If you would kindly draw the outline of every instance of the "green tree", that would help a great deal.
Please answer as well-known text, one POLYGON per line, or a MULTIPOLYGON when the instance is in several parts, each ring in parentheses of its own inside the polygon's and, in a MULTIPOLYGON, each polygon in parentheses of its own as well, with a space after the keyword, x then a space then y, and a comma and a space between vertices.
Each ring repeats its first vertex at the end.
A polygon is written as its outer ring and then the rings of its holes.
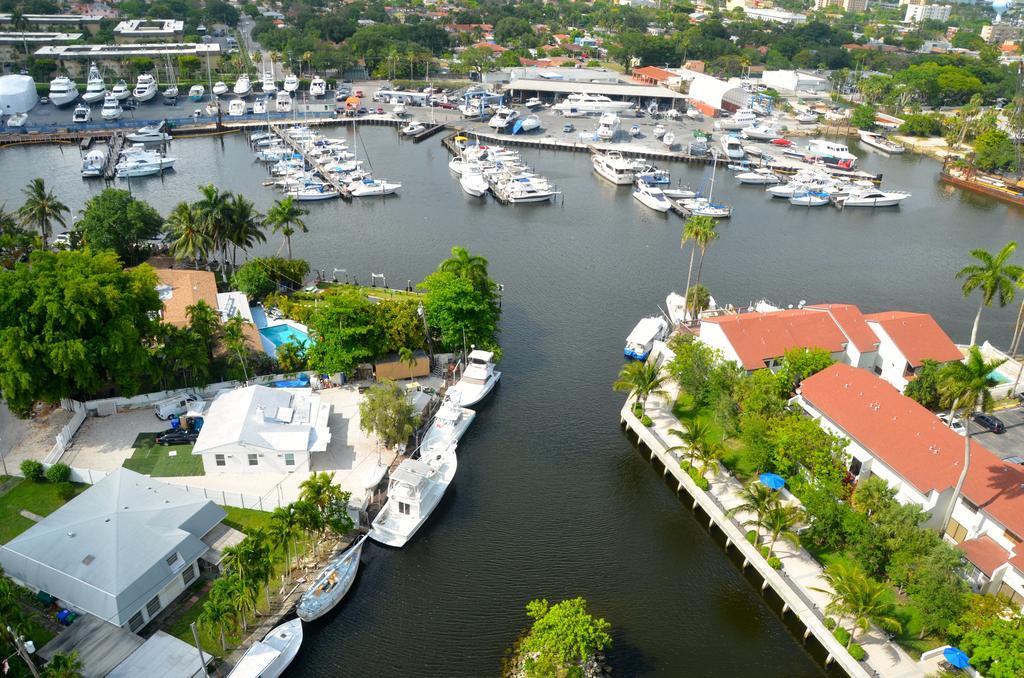
MULTIPOLYGON (((746 484, 738 493, 740 503, 727 511, 727 515, 731 517, 743 512, 751 514, 756 524, 762 524, 765 516, 774 508, 780 505, 777 492, 755 480, 746 484)), ((761 530, 757 527, 759 537, 761 530)))
POLYGON ((413 368, 417 365, 417 360, 412 349, 403 346, 398 349, 398 357, 399 361, 408 366, 410 370, 410 380, 413 380, 413 368))
POLYGON ((298 528, 298 516, 292 504, 282 507, 278 507, 272 512, 268 534, 272 544, 284 552, 286 561, 286 572, 290 575, 292 567, 291 560, 292 546, 296 537, 298 528))
POLYGON ((197 619, 198 626, 205 633, 209 635, 215 634, 221 646, 222 652, 227 653, 225 634, 226 630, 233 631, 237 624, 238 618, 235 606, 228 595, 224 592, 224 587, 218 585, 220 580, 214 584, 210 594, 207 598, 197 619))
MULTIPOLYGON (((688 218, 683 227, 680 246, 684 248, 687 243, 691 243, 691 250, 686 287, 684 298, 689 302, 689 293, 694 259, 697 249, 701 250, 701 265, 707 246, 718 237, 716 231, 717 225, 713 218, 705 216, 693 216, 688 218)), ((700 272, 699 266, 697 280, 699 284, 700 272)))
POLYGON ((53 225, 58 224, 66 228, 66 220, 65 216, 70 210, 66 205, 59 201, 53 191, 47 191, 43 178, 34 178, 22 192, 25 196, 25 201, 18 211, 19 218, 23 226, 38 231, 42 239, 42 247, 45 249, 52 234, 53 225))
POLYGON ((806 348, 794 347, 787 350, 783 357, 777 377, 783 398, 792 394, 803 380, 827 368, 835 362, 830 353, 824 349, 818 348, 806 348))
POLYGON ((795 545, 799 545, 799 539, 794 529, 803 522, 804 515, 803 510, 798 506, 780 504, 770 507, 757 521, 747 521, 751 524, 755 524, 759 530, 763 530, 768 543, 769 553, 773 552, 775 545, 780 538, 795 545))
POLYGON ((144 259, 147 253, 141 241, 154 238, 159 234, 163 225, 163 220, 159 213, 146 202, 136 199, 126 190, 108 188, 87 201, 82 218, 74 225, 83 245, 96 250, 108 249, 115 251, 126 265, 135 265, 144 259))
POLYGON ((935 410, 939 408, 941 399, 940 386, 943 375, 944 366, 934 360, 924 359, 921 366, 916 373, 914 377, 907 385, 904 390, 904 394, 928 409, 935 410))
POLYGON ((304 233, 309 231, 302 217, 309 213, 308 211, 299 207, 291 196, 284 199, 276 201, 267 213, 264 222, 269 225, 274 233, 279 233, 283 236, 287 250, 288 260, 292 259, 291 237, 297 230, 304 233))
POLYGON ((53 656, 47 664, 42 674, 43 678, 82 678, 83 665, 81 661, 77 650, 73 650, 68 654, 58 653, 53 656))
POLYGON ((354 524, 348 513, 348 506, 351 494, 342 490, 339 485, 334 483, 334 473, 320 472, 313 474, 300 485, 300 497, 301 501, 313 507, 320 515, 320 519, 317 523, 324 530, 329 529, 339 536, 343 535, 353 529, 354 524))
POLYGON ((895 610, 890 598, 891 594, 887 585, 870 578, 856 566, 839 560, 824 571, 823 576, 831 589, 811 588, 815 590, 825 593, 831 598, 826 610, 831 613, 846 616, 852 619, 855 638, 858 630, 866 631, 873 623, 887 630, 899 632, 903 629, 895 614, 895 610))
POLYGON ((469 280, 477 291, 489 295, 492 284, 488 275, 488 260, 480 255, 472 255, 464 248, 460 246, 454 246, 451 250, 452 256, 441 263, 437 269, 442 272, 448 272, 469 280))
POLYGON ((368 389, 359 405, 360 421, 360 429, 368 435, 374 435, 385 448, 390 449, 408 440, 419 424, 419 418, 403 387, 392 381, 384 380, 368 389))
POLYGON ((220 253, 222 262, 227 260, 226 251, 231 237, 231 219, 230 208, 232 193, 228 192, 222 192, 211 183, 199 187, 201 198, 192 205, 197 213, 204 232, 210 237, 212 249, 220 253))
POLYGON ((682 440, 682 445, 669 448, 669 451, 683 451, 690 465, 700 464, 700 471, 702 475, 706 472, 708 467, 720 456, 723 449, 722 440, 706 417, 691 417, 685 421, 685 429, 669 429, 668 433, 682 440))
POLYGON ((464 343, 490 350, 496 349, 497 320, 500 313, 494 294, 489 290, 485 292, 478 289, 469 278, 449 271, 437 271, 427 276, 420 286, 427 292, 423 300, 428 324, 441 345, 450 350, 461 350, 464 343))
POLYGON ((978 135, 973 142, 975 163, 980 168, 984 170, 991 170, 1007 168, 1015 164, 1016 158, 1015 148, 1012 140, 1006 132, 1000 129, 990 129, 978 135))
POLYGON ((199 300, 193 305, 186 307, 186 313, 189 319, 189 328, 204 345, 208 359, 212 359, 220 328, 220 318, 218 312, 210 306, 203 300, 199 300))
POLYGON ((209 233, 201 213, 195 206, 183 201, 177 204, 167 219, 167 225, 171 232, 174 239, 170 248, 170 253, 177 259, 192 259, 197 270, 199 266, 199 259, 206 257, 214 245, 213 239, 209 233))
POLYGON ((609 633, 611 625, 603 619, 592 616, 587 610, 587 603, 581 596, 550 605, 546 599, 534 600, 526 605, 527 614, 534 620, 530 629, 520 642, 519 651, 524 663, 526 675, 530 677, 581 675, 580 665, 598 653, 611 646, 612 640, 609 633))
POLYGON ((272 278, 268 269, 261 260, 254 259, 240 266, 233 274, 231 280, 232 286, 247 295, 250 300, 259 301, 277 290, 277 282, 272 278))
POLYGON ((646 408, 647 399, 651 396, 667 396, 664 386, 666 382, 666 376, 662 374, 660 368, 652 361, 632 361, 625 364, 620 371, 618 379, 612 385, 613 390, 635 395, 642 408, 646 408))
POLYGON ((972 250, 971 254, 978 262, 964 267, 956 275, 956 279, 963 279, 962 292, 966 298, 977 289, 981 291, 981 301, 973 325, 970 341, 971 346, 975 346, 982 310, 986 307, 990 307, 994 301, 998 300, 1000 307, 1005 306, 1013 301, 1017 281, 1024 277, 1024 268, 1008 262, 1018 245, 1014 240, 1006 244, 995 256, 983 249, 972 250))
POLYGON ((1024 674, 1024 614, 1019 607, 1011 606, 1005 598, 978 595, 970 597, 970 605, 957 622, 951 625, 949 630, 952 641, 970 656, 971 665, 987 678, 1018 678, 1024 674))
POLYGON ((284 372, 297 372, 305 369, 306 365, 305 353, 306 349, 305 342, 290 340, 278 346, 275 351, 276 359, 280 369, 284 372))
POLYGON ((749 413, 767 417, 776 416, 782 412, 787 400, 780 394, 784 389, 780 388, 778 376, 766 368, 753 372, 744 379, 739 380, 736 387, 736 398, 739 409, 744 413, 749 413))
POLYGON ((307 351, 307 358, 310 368, 322 372, 352 374, 358 364, 370 362, 381 352, 381 336, 376 323, 374 305, 358 290, 347 286, 333 289, 330 294, 324 294, 310 320, 309 325, 316 339, 307 351))
POLYGON ((841 492, 842 481, 845 475, 845 450, 848 440, 824 430, 815 420, 794 413, 774 418, 769 422, 769 436, 772 447, 772 469, 787 477, 807 476, 812 483, 832 488, 837 495, 841 492))
POLYGON ((16 263, 26 258, 35 245, 35 237, 18 223, 16 214, 6 211, 6 204, 0 204, 0 268, 5 269, 13 268, 16 263))
POLYGON ((926 533, 936 537, 932 548, 924 557, 915 560, 913 567, 909 568, 909 581, 907 587, 907 593, 916 604, 921 613, 921 635, 928 633, 944 634, 951 624, 957 621, 963 612, 966 604, 967 586, 959 574, 965 566, 963 552, 939 538, 932 532, 926 533))
POLYGON ((246 252, 257 244, 265 242, 266 238, 262 228, 263 217, 255 208, 252 202, 240 194, 235 194, 228 201, 226 207, 226 238, 232 249, 232 268, 234 268, 237 261, 237 252, 239 248, 246 252))
POLYGON ((876 111, 875 107, 870 104, 862 104, 853 109, 850 119, 850 124, 854 127, 864 130, 871 130, 875 128, 875 121, 876 111))
POLYGON ((240 315, 234 315, 223 324, 223 339, 225 347, 236 356, 240 366, 243 371, 243 375, 246 382, 248 381, 247 359, 249 348, 248 350, 247 339, 244 330, 245 326, 250 324, 247 320, 240 315))
POLYGON ((881 511, 895 503, 896 491, 885 480, 878 476, 871 476, 857 484, 851 498, 851 505, 854 510, 869 517, 881 511))

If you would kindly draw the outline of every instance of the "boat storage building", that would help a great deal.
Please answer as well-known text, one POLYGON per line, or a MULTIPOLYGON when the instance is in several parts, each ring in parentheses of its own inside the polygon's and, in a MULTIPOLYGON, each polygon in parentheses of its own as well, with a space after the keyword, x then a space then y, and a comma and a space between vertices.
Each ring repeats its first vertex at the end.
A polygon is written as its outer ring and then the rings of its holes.
POLYGON ((30 76, 14 74, 0 77, 0 113, 7 115, 28 112, 37 104, 38 97, 34 81, 30 76))

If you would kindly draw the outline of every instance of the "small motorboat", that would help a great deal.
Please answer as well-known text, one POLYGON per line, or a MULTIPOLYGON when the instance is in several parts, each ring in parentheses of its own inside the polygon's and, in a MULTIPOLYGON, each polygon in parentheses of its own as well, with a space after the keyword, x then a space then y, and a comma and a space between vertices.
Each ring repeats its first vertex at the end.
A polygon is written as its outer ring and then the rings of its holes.
POLYGON ((642 181, 648 184, 658 186, 668 186, 671 182, 671 175, 669 171, 660 169, 652 165, 644 165, 637 170, 634 178, 638 181, 642 181))
POLYGON ((264 115, 267 111, 267 99, 264 97, 259 97, 255 99, 253 106, 253 113, 257 115, 264 115))
POLYGON ((703 115, 700 110, 692 106, 689 106, 686 112, 687 117, 699 121, 703 119, 703 115))
POLYGON ((316 201, 332 199, 339 197, 339 192, 331 187, 324 184, 306 184, 303 186, 298 186, 287 191, 287 195, 297 201, 316 201))
POLYGON ((795 116, 796 122, 803 124, 810 124, 818 122, 818 115, 810 111, 803 111, 795 116))
POLYGON ((360 180, 350 183, 347 188, 350 193, 353 197, 365 197, 386 196, 394 193, 401 187, 400 183, 383 180, 378 180, 371 177, 366 177, 360 180))
POLYGON ((535 115, 529 115, 519 121, 518 128, 523 132, 530 132, 540 128, 541 124, 539 117, 535 115))
POLYGON ((681 199, 691 199, 697 197, 697 192, 686 187, 680 187, 676 188, 662 188, 662 193, 669 198, 678 200, 681 199))
POLYGON ((73 123, 82 124, 87 123, 91 121, 91 108, 84 104, 80 104, 75 107, 72 118, 73 123))
POLYGON ((830 200, 830 194, 822 191, 805 191, 796 193, 789 197, 789 202, 794 205, 811 207, 812 206, 823 206, 828 204, 830 200))
POLYGON ((166 103, 172 104, 176 102, 179 96, 179 89, 176 85, 172 85, 163 91, 162 95, 166 103))
POLYGON ((239 98, 230 100, 228 108, 228 116, 233 117, 239 117, 245 114, 246 110, 246 104, 244 100, 239 98))
POLYGON ((531 97, 524 102, 525 107, 530 110, 534 110, 543 106, 543 101, 536 97, 531 97))
POLYGON ((237 79, 233 88, 233 92, 237 97, 244 98, 250 94, 252 90, 250 77, 246 74, 242 74, 237 79))
POLYGON ((672 207, 672 203, 660 188, 639 179, 636 184, 636 188, 632 194, 634 198, 647 207, 659 212, 664 213, 668 212, 672 207))
POLYGON ((669 324, 662 316, 649 316, 641 319, 627 337, 623 353, 624 357, 645 362, 653 348, 654 342, 666 339, 669 333, 669 324))
POLYGON ((157 143, 171 140, 171 135, 163 131, 162 124, 141 127, 136 131, 128 134, 126 138, 129 141, 135 143, 157 143))
POLYGON ((757 185, 767 185, 779 183, 780 179, 776 174, 769 169, 765 168, 760 168, 747 172, 741 172, 736 175, 736 179, 742 184, 757 185))
POLYGON ((303 622, 311 622, 325 615, 342 600, 350 589, 358 571, 361 552, 367 538, 364 534, 352 546, 330 562, 327 566, 317 577, 309 588, 301 597, 296 608, 297 615, 303 622))
POLYGON ((677 201, 677 205, 686 212, 691 215, 700 216, 708 216, 714 218, 727 218, 731 217, 731 208, 726 205, 712 202, 710 199, 698 196, 693 198, 685 198, 677 201))
POLYGON ((413 120, 401 128, 400 134, 404 136, 414 136, 423 132, 427 127, 422 123, 413 120))
POLYGON ((221 96, 228 93, 229 89, 228 85, 223 81, 218 81, 213 85, 212 92, 215 96, 221 96))
POLYGON ((227 678, 278 678, 294 659, 300 648, 303 640, 302 621, 297 618, 280 625, 269 632, 262 641, 258 641, 248 649, 229 674, 227 678))
POLYGON ((640 136, 640 125, 634 125, 629 128, 629 136, 636 137, 640 136))
POLYGON ((218 102, 214 99, 207 103, 205 107, 205 111, 206 115, 213 117, 218 115, 220 111, 220 107, 218 102))
POLYGON ((110 94, 118 101, 122 101, 131 96, 131 91, 125 80, 120 80, 110 89, 110 94))
POLYGON ((483 175, 478 171, 472 171, 464 170, 460 176, 460 184, 464 192, 469 195, 476 197, 483 197, 489 190, 489 185, 483 175))
POLYGON ((901 154, 905 152, 905 147, 897 143, 892 141, 880 134, 865 130, 859 130, 858 134, 862 143, 875 149, 887 154, 901 154))
POLYGON ((662 142, 666 147, 670 149, 674 146, 675 142, 675 134, 672 132, 666 132, 662 138, 662 142))
POLYGON ((200 84, 196 84, 191 87, 189 91, 189 99, 194 102, 201 101, 205 94, 205 87, 200 84))
POLYGON ((25 126, 28 118, 28 114, 24 112, 20 112, 10 115, 6 122, 6 127, 17 128, 21 128, 25 126))
POLYGON ((771 139, 769 143, 776 146, 787 148, 793 146, 793 142, 791 140, 783 138, 775 138, 771 139))
POLYGON ((664 125, 658 124, 653 128, 653 134, 656 139, 662 139, 665 135, 667 130, 664 125))

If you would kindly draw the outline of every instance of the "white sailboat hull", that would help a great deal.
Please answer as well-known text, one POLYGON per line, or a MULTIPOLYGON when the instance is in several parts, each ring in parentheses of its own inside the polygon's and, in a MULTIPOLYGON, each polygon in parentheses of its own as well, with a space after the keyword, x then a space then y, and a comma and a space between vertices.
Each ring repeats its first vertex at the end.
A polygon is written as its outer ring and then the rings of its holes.
POLYGON ((357 575, 361 553, 367 537, 363 536, 348 549, 330 562, 300 599, 296 609, 298 617, 305 622, 311 622, 327 614, 347 595, 357 575))

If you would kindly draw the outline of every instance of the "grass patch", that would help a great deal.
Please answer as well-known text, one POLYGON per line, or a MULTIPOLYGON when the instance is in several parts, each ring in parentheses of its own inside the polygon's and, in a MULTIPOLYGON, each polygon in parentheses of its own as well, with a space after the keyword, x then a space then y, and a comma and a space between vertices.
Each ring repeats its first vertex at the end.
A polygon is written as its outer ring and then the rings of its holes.
POLYGON ((758 469, 748 453, 747 449, 738 438, 728 439, 725 443, 725 449, 720 459, 723 465, 731 471, 741 482, 745 482, 756 476, 758 469))
POLYGON ((201 457, 192 455, 193 445, 183 445, 161 446, 154 441, 158 433, 140 433, 133 445, 135 451, 131 457, 123 462, 123 466, 139 473, 153 477, 198 476, 204 475, 203 461, 201 457), (168 455, 171 450, 175 452, 174 456, 168 455))
MULTIPOLYGON (((202 611, 203 606, 209 595, 209 589, 199 594, 200 590, 207 581, 199 578, 189 590, 189 597, 198 594, 198 599, 187 611, 175 619, 173 623, 163 629, 168 633, 194 647, 194 638, 190 627, 191 623, 196 622, 202 611)), ((200 645, 205 652, 215 656, 222 656, 223 652, 221 648, 217 637, 212 637, 199 630, 200 645)), ((231 646, 229 638, 229 650, 231 646)))
MULTIPOLYGON (((48 482, 35 482, 22 480, 0 497, 0 543, 6 543, 34 525, 33 521, 20 515, 20 511, 25 510, 41 516, 47 516, 68 501, 60 497, 58 485, 48 482)), ((73 486, 76 495, 85 490, 89 485, 76 483, 73 486)))
POLYGON ((271 519, 271 513, 252 509, 246 509, 229 506, 225 506, 224 508, 227 513, 227 517, 223 521, 225 525, 246 533, 255 528, 269 528, 271 519))

